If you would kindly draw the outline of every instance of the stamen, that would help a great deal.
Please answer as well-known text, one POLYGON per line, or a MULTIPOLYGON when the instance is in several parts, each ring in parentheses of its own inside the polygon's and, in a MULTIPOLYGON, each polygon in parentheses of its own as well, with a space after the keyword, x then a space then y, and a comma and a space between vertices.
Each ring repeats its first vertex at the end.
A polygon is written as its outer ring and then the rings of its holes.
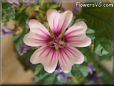
POLYGON ((56 40, 56 38, 53 32, 51 34, 50 32, 52 39, 56 40))
POLYGON ((65 44, 64 41, 60 41, 60 45, 64 45, 65 44))
POLYGON ((55 50, 59 50, 59 46, 57 45, 53 46, 55 47, 55 50))
POLYGON ((54 47, 55 45, 56 44, 52 41, 47 44, 51 47, 54 47))
POLYGON ((56 33, 51 33, 51 36, 52 38, 49 43, 48 43, 50 47, 54 48, 56 50, 60 50, 58 49, 64 48, 65 44, 63 33, 60 33, 59 35, 56 33))

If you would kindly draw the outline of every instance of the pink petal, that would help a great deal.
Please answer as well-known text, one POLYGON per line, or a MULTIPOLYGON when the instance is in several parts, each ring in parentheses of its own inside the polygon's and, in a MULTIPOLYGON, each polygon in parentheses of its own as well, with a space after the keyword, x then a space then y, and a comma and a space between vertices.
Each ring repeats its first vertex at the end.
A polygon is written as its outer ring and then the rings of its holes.
POLYGON ((39 49, 35 51, 31 57, 30 62, 31 60, 31 63, 35 64, 42 63, 44 66, 45 71, 46 71, 50 73, 54 72, 55 69, 57 65, 58 59, 58 53, 53 51, 53 49, 47 46, 43 46, 45 47, 40 47, 39 49))
POLYGON ((29 33, 25 35, 23 40, 26 45, 31 46, 35 46, 33 47, 37 46, 35 47, 39 46, 42 46, 47 44, 48 43, 48 39, 51 37, 47 36, 47 37, 42 35, 31 32, 29 32, 29 33))
POLYGON ((38 21, 34 19, 31 19, 29 22, 30 32, 36 33, 41 35, 45 36, 49 35, 49 33, 47 29, 38 21))
POLYGON ((85 47, 90 45, 91 43, 91 39, 90 38, 86 36, 87 25, 82 21, 80 22, 79 22, 75 24, 71 27, 65 32, 65 36, 69 45, 72 46, 81 47, 85 47))
POLYGON ((52 31, 63 31, 67 28, 70 23, 72 19, 73 15, 71 11, 65 11, 64 13, 60 13, 53 9, 49 9, 51 10, 48 10, 47 15, 48 22, 50 27, 52 31))
POLYGON ((91 43, 91 39, 85 35, 86 36, 74 37, 67 37, 68 41, 67 39, 67 43, 69 46, 82 47, 86 47, 90 45, 91 43))
POLYGON ((59 62, 60 66, 63 71, 63 72, 67 73, 70 72, 71 69, 73 64, 82 64, 84 60, 84 57, 82 53, 75 48, 71 47, 69 47, 69 46, 61 50, 60 55, 59 62))
POLYGON ((24 43, 27 45, 32 46, 41 46, 47 43, 47 41, 50 37, 49 38, 49 33, 47 29, 38 21, 34 19, 31 19, 29 22, 30 32, 29 33, 25 35, 24 39, 24 43))
POLYGON ((85 22, 81 21, 76 23, 68 29, 65 33, 66 35, 73 36, 77 36, 82 34, 86 34, 87 26, 85 22))

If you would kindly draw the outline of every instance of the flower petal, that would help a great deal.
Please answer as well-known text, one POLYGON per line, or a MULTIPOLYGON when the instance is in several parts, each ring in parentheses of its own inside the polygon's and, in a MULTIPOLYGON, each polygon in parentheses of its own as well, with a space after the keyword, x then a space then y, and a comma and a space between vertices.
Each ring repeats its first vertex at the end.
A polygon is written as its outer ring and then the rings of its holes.
POLYGON ((50 38, 48 30, 38 21, 34 19, 31 19, 28 24, 29 24, 30 30, 30 32, 29 33, 25 35, 24 39, 24 43, 28 45, 29 46, 41 46, 47 43, 47 40, 50 38))
POLYGON ((90 38, 86 36, 87 25, 82 21, 77 23, 71 27, 65 32, 65 36, 69 45, 77 47, 85 47, 90 45, 91 43, 91 39, 90 38))
POLYGON ((47 44, 49 39, 51 38, 48 36, 47 37, 43 35, 37 34, 38 33, 29 32, 29 33, 25 35, 23 40, 26 45, 31 46, 35 46, 33 47, 38 46, 42 46, 47 44))
POLYGON ((60 13, 53 9, 49 9, 51 10, 48 10, 47 15, 48 22, 51 29, 51 30, 55 32, 56 30, 56 32, 65 31, 66 27, 67 28, 71 21, 73 17, 73 13, 70 11, 65 11, 64 13, 60 13))
POLYGON ((71 69, 73 64, 82 64, 84 60, 84 57, 82 53, 75 48, 71 47, 67 47, 63 49, 62 49, 60 53, 61 57, 60 55, 59 62, 60 66, 63 71, 63 72, 67 73, 70 72, 71 69))
POLYGON ((44 66, 45 71, 46 71, 50 73, 54 72, 55 69, 57 65, 58 59, 58 53, 53 51, 53 49, 47 46, 43 46, 45 47, 40 47, 39 49, 35 51, 31 57, 30 62, 31 60, 31 63, 35 64, 42 63, 44 66))
POLYGON ((71 62, 74 62, 74 64, 82 64, 84 61, 84 55, 77 49, 73 47, 70 47, 68 46, 66 51, 68 54, 70 57, 71 55, 71 62), (67 51, 69 51, 68 53, 67 51))
POLYGON ((90 45, 91 43, 91 39, 85 35, 86 36, 74 37, 67 37, 68 41, 67 39, 67 43, 69 46, 82 47, 86 47, 90 45))
POLYGON ((47 29, 38 21, 34 19, 31 19, 28 24, 30 28, 30 32, 36 33, 42 35, 46 36, 50 34, 49 33, 47 29))
POLYGON ((67 35, 71 36, 75 36, 83 34, 86 34, 87 26, 85 22, 81 21, 76 23, 68 29, 65 33, 67 35))

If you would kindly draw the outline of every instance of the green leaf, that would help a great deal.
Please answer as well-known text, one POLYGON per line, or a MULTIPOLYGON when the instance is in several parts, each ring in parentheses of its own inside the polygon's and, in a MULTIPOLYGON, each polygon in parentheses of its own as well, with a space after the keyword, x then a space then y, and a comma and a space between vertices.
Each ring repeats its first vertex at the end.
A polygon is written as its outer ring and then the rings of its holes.
POLYGON ((96 32, 92 29, 88 28, 87 30, 87 34, 94 34, 96 32))
POLYGON ((35 77, 36 75, 35 80, 35 82, 38 82, 43 79, 48 75, 48 73, 44 71, 43 66, 40 64, 39 63, 36 67, 35 72, 35 77))
POLYGON ((92 40, 96 39, 95 38, 95 31, 92 29, 88 28, 86 34, 87 32, 87 34, 91 39, 92 40))
POLYGON ((80 66, 80 70, 83 76, 86 77, 88 74, 88 68, 86 66, 82 66, 81 68, 80 66))
POLYGON ((44 79, 40 81, 41 84, 48 85, 57 84, 55 83, 56 81, 56 76, 53 74, 48 74, 44 79))
POLYGON ((49 74, 51 73, 47 73, 46 70, 45 72, 43 66, 40 64, 38 64, 35 70, 35 82, 38 84, 45 85, 54 84, 56 79, 56 75, 53 73, 49 74))
POLYGON ((104 47, 100 44, 96 47, 95 52, 96 54, 100 56, 106 55, 110 53, 109 52, 103 48, 104 47))
POLYGON ((88 72, 89 72, 87 67, 86 66, 78 65, 74 65, 72 69, 71 73, 73 76, 74 77, 77 79, 79 80, 77 81, 80 81, 84 79, 86 76, 87 78, 88 72))
POLYGON ((86 47, 84 48, 80 48, 79 50, 83 53, 87 60, 88 61, 84 61, 86 62, 93 61, 94 57, 94 55, 93 51, 90 47, 86 47))
POLYGON ((112 42, 110 40, 104 39, 99 40, 101 41, 97 41, 96 39, 95 44, 95 49, 94 50, 95 54, 99 56, 98 58, 96 57, 98 59, 104 60, 102 59, 108 59, 112 58, 113 52, 112 46, 112 42))
POLYGON ((34 50, 31 49, 29 50, 24 54, 18 58, 18 59, 24 67, 25 70, 30 69, 35 70, 36 65, 31 64, 30 62, 30 58, 34 51, 34 50))

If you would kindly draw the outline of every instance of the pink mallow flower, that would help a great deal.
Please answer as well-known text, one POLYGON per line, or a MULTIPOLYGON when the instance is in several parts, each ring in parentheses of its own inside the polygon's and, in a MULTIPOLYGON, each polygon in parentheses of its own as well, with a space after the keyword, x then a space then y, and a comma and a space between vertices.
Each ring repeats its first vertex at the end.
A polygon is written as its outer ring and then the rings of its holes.
POLYGON ((74 64, 82 64, 84 61, 84 55, 77 49, 74 47, 85 47, 90 45, 91 44, 91 40, 90 38, 86 36, 87 25, 82 21, 75 23, 73 26, 69 27, 67 26, 69 26, 71 22, 73 17, 73 13, 70 11, 65 11, 64 13, 60 13, 53 9, 49 9, 47 13, 47 18, 50 28, 50 30, 46 29, 47 28, 40 23, 40 22, 34 19, 31 19, 28 24, 30 28, 30 32, 29 33, 25 35, 24 39, 24 43, 29 46, 38 47, 39 47, 33 54, 30 59, 30 61, 32 64, 36 64, 40 63, 43 64, 44 68, 44 70, 50 73, 54 72, 57 66, 58 65, 59 65, 63 72, 67 73, 70 72, 71 69, 74 64))

